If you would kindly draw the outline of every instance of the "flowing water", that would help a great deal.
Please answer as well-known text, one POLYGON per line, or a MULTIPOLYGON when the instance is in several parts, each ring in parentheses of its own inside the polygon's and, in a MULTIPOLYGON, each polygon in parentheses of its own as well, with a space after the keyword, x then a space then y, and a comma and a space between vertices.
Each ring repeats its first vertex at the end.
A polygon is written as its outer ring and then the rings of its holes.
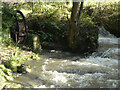
POLYGON ((117 38, 109 33, 102 27, 101 26, 98 42, 99 40, 99 47, 97 51, 92 54, 92 55, 85 58, 83 58, 79 55, 77 54, 73 54, 68 52, 64 52, 57 50, 53 50, 43 51, 45 52, 39 55, 42 58, 38 61, 30 61, 26 63, 31 66, 31 72, 26 74, 22 75, 15 79, 15 82, 18 82, 25 86, 37 88, 81 88, 95 88, 102 87, 107 88, 105 87, 112 88, 118 87, 118 57, 120 56, 118 52, 120 51, 120 50, 118 47, 118 39, 120 38, 117 38))

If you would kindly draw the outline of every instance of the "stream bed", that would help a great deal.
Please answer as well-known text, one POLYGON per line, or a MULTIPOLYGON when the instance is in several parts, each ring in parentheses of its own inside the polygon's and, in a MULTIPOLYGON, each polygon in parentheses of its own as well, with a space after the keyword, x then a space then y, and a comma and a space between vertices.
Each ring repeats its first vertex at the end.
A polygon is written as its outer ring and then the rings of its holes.
POLYGON ((118 59, 120 56, 120 54, 118 53, 120 50, 118 47, 118 46, 120 43, 118 43, 119 38, 117 38, 106 31, 105 31, 103 27, 101 27, 98 41, 99 43, 99 47, 97 51, 91 54, 93 55, 89 56, 86 56, 88 57, 82 58, 79 54, 75 54, 68 52, 64 52, 57 50, 47 50, 43 52, 43 53, 38 56, 40 56, 40 60, 38 61, 33 60, 25 63, 31 66, 31 72, 23 75, 21 75, 14 80, 14 82, 20 83, 25 86, 33 88, 115 88, 119 86, 118 83, 118 59))

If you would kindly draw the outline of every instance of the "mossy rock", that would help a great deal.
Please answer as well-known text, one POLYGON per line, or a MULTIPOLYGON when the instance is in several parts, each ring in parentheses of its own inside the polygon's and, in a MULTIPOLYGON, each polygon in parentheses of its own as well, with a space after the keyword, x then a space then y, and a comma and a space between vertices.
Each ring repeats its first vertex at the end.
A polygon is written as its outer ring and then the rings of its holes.
POLYGON ((33 48, 35 52, 39 52, 41 50, 41 46, 39 36, 35 35, 33 37, 33 48))
POLYGON ((24 45, 25 45, 31 48, 34 52, 38 53, 41 52, 42 49, 41 48, 40 37, 38 35, 29 33, 25 41, 24 45))

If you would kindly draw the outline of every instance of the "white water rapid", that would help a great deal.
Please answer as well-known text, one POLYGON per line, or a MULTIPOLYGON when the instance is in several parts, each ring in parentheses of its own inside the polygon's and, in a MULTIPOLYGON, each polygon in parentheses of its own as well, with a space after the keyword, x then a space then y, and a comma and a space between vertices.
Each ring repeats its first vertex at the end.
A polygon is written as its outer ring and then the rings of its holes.
POLYGON ((15 79, 15 82, 17 82, 21 83, 25 86, 37 88, 114 88, 118 87, 118 57, 120 56, 118 52, 120 51, 120 50, 118 47, 118 46, 120 43, 118 43, 119 38, 117 38, 108 32, 102 27, 101 27, 98 41, 99 43, 99 49, 90 56, 85 58, 81 58, 79 55, 68 53, 70 52, 65 52, 53 50, 48 51, 40 55, 41 59, 38 61, 30 61, 26 63, 31 66, 32 71, 29 73, 22 75, 15 79))

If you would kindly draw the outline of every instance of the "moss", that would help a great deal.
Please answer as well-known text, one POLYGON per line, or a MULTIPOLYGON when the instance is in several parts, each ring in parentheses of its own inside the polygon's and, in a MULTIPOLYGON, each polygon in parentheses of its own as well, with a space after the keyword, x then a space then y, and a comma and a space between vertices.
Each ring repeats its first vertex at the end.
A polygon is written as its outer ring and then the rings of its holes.
POLYGON ((24 44, 26 46, 30 47, 34 52, 39 53, 40 53, 42 49, 41 50, 41 45, 40 41, 39 36, 35 34, 31 34, 29 33, 24 44))
POLYGON ((120 9, 119 6, 120 8, 120 2, 116 3, 118 2, 115 2, 113 3, 104 4, 100 6, 95 10, 94 11, 95 13, 93 17, 94 17, 93 20, 94 18, 94 22, 95 22, 100 26, 104 26, 106 30, 110 32, 110 33, 116 35, 114 36, 120 37, 120 29, 119 31, 120 25, 120 11, 119 13, 120 9))
POLYGON ((0 89, 4 88, 3 87, 7 88, 5 87, 13 87, 12 85, 14 84, 16 88, 17 86, 17 88, 22 85, 19 84, 11 83, 11 84, 7 82, 9 81, 13 81, 14 78, 16 78, 16 73, 30 72, 31 71, 30 66, 29 66, 25 64, 24 63, 29 60, 40 60, 40 59, 39 55, 30 51, 21 50, 19 47, 15 47, 14 45, 14 47, 10 46, 7 47, 3 45, 1 45, 0 55, 2 56, 1 58, 2 62, 0 62, 1 63, 0 66, 0 87, 1 85, 0 89))
POLYGON ((35 52, 40 52, 41 50, 41 46, 39 38, 39 36, 35 35, 33 37, 33 47, 35 48, 33 48, 35 52))
POLYGON ((9 60, 4 62, 5 67, 8 68, 12 70, 12 72, 18 72, 18 73, 21 73, 25 71, 25 67, 24 67, 25 66, 24 63, 26 61, 28 60, 25 57, 23 58, 20 57, 20 56, 17 56, 17 58, 14 58, 14 56, 9 59, 9 60), (18 60, 17 60, 18 59, 18 60), (24 66, 23 66, 24 65, 24 66))

